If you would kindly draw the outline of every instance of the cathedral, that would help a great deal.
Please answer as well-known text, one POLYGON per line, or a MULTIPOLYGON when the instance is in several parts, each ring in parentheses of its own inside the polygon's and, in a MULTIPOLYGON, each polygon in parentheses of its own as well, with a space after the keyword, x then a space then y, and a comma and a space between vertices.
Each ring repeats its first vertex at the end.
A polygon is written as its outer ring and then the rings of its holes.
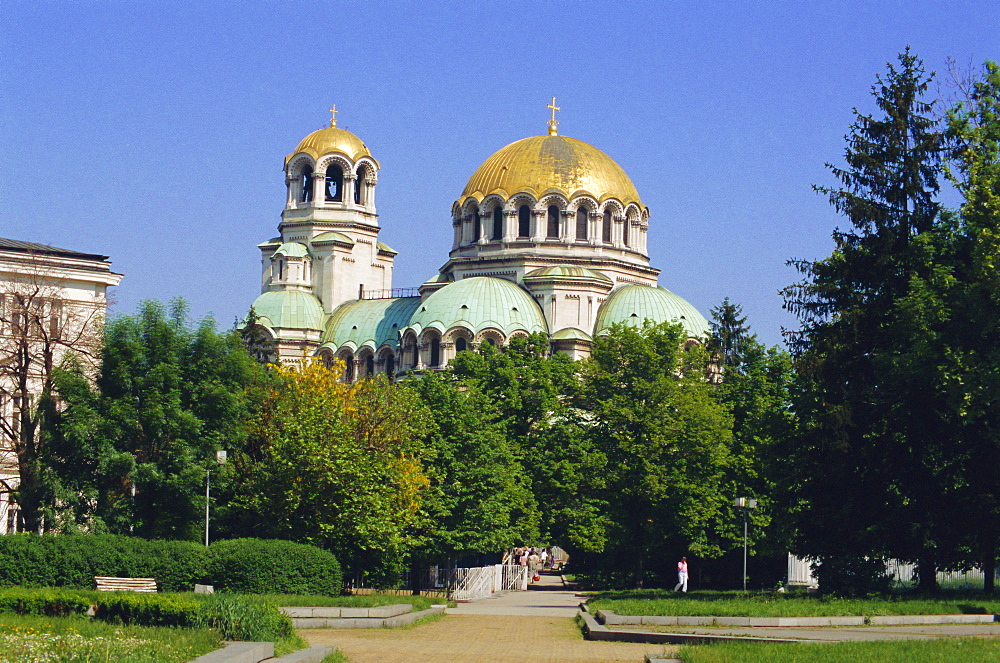
POLYGON ((691 343, 703 340, 710 330, 706 319, 687 301, 658 285, 659 270, 651 266, 646 248, 650 214, 626 172, 604 152, 582 141, 559 135, 553 98, 547 135, 528 137, 505 146, 488 158, 472 175, 451 208, 452 248, 441 270, 416 289, 393 289, 392 272, 396 251, 379 240, 380 225, 376 205, 379 164, 359 136, 337 127, 335 106, 329 127, 308 134, 285 160, 286 201, 276 237, 258 245, 262 259, 261 294, 252 305, 258 327, 269 343, 273 360, 296 364, 309 357, 345 361, 347 380, 382 373, 392 378, 412 370, 443 368, 456 353, 487 343, 503 346, 512 338, 538 332, 549 334, 552 350, 578 358, 588 357, 594 340, 618 322, 640 326, 644 320, 680 322, 691 343))

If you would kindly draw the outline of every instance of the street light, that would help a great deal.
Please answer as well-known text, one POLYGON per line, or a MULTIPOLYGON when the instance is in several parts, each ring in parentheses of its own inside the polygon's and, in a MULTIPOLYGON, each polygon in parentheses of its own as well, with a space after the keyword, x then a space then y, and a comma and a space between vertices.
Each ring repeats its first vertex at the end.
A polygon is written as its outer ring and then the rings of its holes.
MULTIPOLYGON (((209 527, 210 505, 210 478, 211 466, 206 467, 205 518, 205 546, 209 546, 209 527)), ((227 460, 227 451, 219 449, 216 453, 216 461, 218 465, 224 465, 227 460)))
POLYGON ((744 544, 743 567, 743 591, 746 592, 747 586, 747 559, 748 537, 748 518, 749 512, 757 507, 757 500, 752 498, 741 497, 734 500, 734 506, 738 508, 743 512, 744 518, 744 544))

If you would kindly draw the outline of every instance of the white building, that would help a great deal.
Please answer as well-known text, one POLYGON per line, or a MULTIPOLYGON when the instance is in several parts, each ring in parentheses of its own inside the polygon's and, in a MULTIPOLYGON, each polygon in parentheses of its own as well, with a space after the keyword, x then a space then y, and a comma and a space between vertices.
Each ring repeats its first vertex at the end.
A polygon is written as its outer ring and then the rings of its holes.
POLYGON ((513 336, 548 332, 554 349, 578 358, 588 355, 594 339, 618 321, 640 326, 644 320, 681 322, 691 340, 702 340, 710 329, 704 317, 686 301, 658 285, 659 270, 651 266, 646 247, 651 215, 625 171, 602 151, 584 142, 558 134, 554 111, 547 135, 521 139, 497 151, 475 171, 449 212, 455 238, 447 261, 429 281, 408 291, 392 290, 393 249, 378 241, 380 226, 375 204, 379 164, 357 136, 332 124, 307 136, 285 160, 286 199, 278 236, 259 245, 262 257, 261 294, 252 305, 281 362, 293 363, 314 355, 346 360, 348 379, 379 372, 394 376, 409 370, 442 367, 460 350, 477 348, 480 343, 506 344, 513 336))
POLYGON ((17 529, 17 512, 10 500, 10 491, 18 487, 20 475, 17 448, 21 444, 22 420, 20 413, 25 410, 30 412, 52 369, 71 351, 87 364, 93 361, 100 346, 100 333, 107 307, 107 288, 118 284, 122 276, 111 271, 107 256, 77 252, 40 244, 0 238, 0 534, 17 529))

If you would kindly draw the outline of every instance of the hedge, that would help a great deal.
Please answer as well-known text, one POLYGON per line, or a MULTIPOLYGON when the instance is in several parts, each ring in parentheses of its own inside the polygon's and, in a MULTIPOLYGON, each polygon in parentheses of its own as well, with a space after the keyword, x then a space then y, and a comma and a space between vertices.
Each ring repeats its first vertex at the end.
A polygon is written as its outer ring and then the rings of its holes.
POLYGON ((209 548, 208 576, 215 587, 220 591, 259 594, 313 594, 333 596, 339 595, 342 590, 342 574, 340 565, 332 553, 313 546, 278 540, 243 539, 217 541, 209 548))

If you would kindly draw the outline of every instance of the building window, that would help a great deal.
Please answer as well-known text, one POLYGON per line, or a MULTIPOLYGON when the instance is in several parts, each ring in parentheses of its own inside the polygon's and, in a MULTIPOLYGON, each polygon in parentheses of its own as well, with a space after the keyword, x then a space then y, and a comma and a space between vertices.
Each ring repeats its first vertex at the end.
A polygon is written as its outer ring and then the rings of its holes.
POLYGON ((458 337, 455 344, 456 352, 461 352, 467 350, 467 343, 465 337, 458 337))
POLYGON ((325 199, 328 201, 342 201, 343 177, 343 170, 339 165, 333 164, 327 168, 325 182, 325 199))
POLYGON ((394 355, 388 354, 386 357, 386 374, 391 378, 395 375, 395 364, 394 355))
POLYGON ((300 201, 306 203, 310 202, 312 200, 313 192, 313 169, 307 165, 303 170, 300 180, 301 185, 300 196, 300 201))
POLYGON ((602 236, 602 241, 608 243, 612 242, 612 215, 610 210, 606 210, 603 215, 602 236))
POLYGON ((360 166, 357 171, 356 176, 354 194, 354 202, 358 205, 364 204, 365 200, 365 195, 367 169, 363 166, 360 166))
POLYGON ((528 238, 530 235, 530 217, 531 215, 529 205, 522 205, 518 210, 518 238, 528 238))
POLYGON ((344 376, 345 382, 350 383, 354 382, 355 372, 355 365, 353 355, 348 355, 344 357, 345 365, 345 371, 344 376))
POLYGON ((49 328, 49 338, 55 340, 59 339, 61 331, 61 320, 63 311, 62 302, 57 300, 51 300, 49 303, 49 316, 48 320, 49 328))
POLYGON ((493 219, 491 240, 501 240, 503 236, 503 212, 501 206, 496 206, 493 211, 493 219))
POLYGON ((375 373, 375 368, 374 359, 373 355, 369 355, 365 360, 366 366, 366 376, 373 377, 375 373))
POLYGON ((553 205, 548 207, 547 239, 557 238, 560 236, 559 227, 559 215, 560 213, 559 208, 553 205))
POLYGON ((482 226, 480 213, 478 209, 475 209, 473 215, 473 222, 474 226, 473 231, 473 240, 476 241, 480 240, 481 236, 482 226))
POLYGON ((587 209, 582 207, 577 210, 576 229, 576 239, 581 240, 586 240, 588 235, 588 220, 589 214, 587 209))
POLYGON ((430 356, 429 367, 438 367, 440 363, 440 340, 436 338, 431 340, 430 347, 430 356))
POLYGON ((623 244, 627 247, 629 244, 629 231, 631 223, 629 219, 626 218, 623 224, 623 244))

